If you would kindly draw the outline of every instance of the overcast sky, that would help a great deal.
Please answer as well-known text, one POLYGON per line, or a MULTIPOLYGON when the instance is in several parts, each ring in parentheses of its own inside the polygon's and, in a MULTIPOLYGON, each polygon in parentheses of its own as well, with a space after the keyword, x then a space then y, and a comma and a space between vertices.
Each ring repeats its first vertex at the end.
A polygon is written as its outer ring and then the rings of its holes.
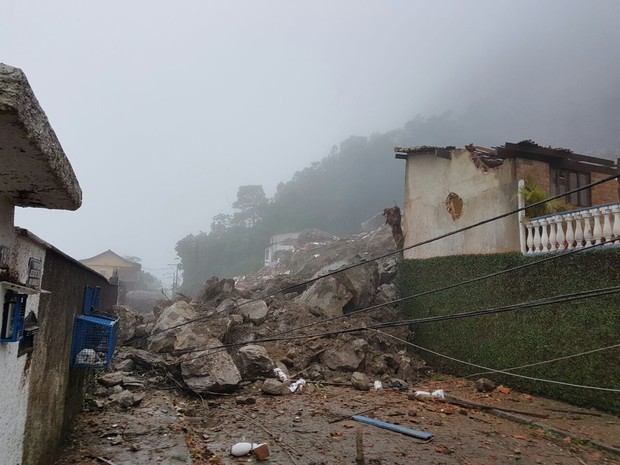
MULTIPOLYGON (((83 190, 84 204, 77 212, 18 209, 15 221, 77 259, 86 258, 107 250, 142 258, 143 268, 161 277, 175 260, 175 243, 187 234, 208 231, 213 215, 231 211, 239 185, 262 184, 270 197, 277 184, 325 155, 346 137, 394 130, 416 116, 483 109, 497 113, 496 144, 530 138, 547 145, 567 146, 532 123, 531 113, 538 111, 556 122, 568 117, 563 103, 595 112, 599 106, 619 104, 620 4, 617 0, 421 1, 406 0, 210 1, 109 0, 105 2, 0 0, 0 61, 24 70, 74 169, 83 190), (536 137, 511 138, 530 130, 536 137)), ((386 163, 393 162, 391 153, 385 153, 386 163)))

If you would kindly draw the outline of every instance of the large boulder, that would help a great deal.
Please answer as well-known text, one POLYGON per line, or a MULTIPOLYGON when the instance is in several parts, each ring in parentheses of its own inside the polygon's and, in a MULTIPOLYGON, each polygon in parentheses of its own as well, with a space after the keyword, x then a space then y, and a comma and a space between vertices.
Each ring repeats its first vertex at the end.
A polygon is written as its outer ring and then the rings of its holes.
POLYGON ((338 280, 333 277, 328 277, 317 281, 301 295, 295 299, 298 303, 317 308, 323 316, 328 318, 340 316, 344 315, 344 307, 351 301, 353 294, 338 280))
POLYGON ((191 305, 184 301, 178 301, 165 309, 154 325, 148 347, 151 352, 167 352, 174 349, 176 342, 176 335, 188 325, 183 326, 184 324, 194 320, 199 316, 191 305))
POLYGON ((274 362, 269 356, 265 348, 262 346, 250 344, 242 347, 238 350, 234 357, 236 363, 243 378, 247 379, 272 376, 274 368, 276 368, 276 364, 274 362))
POLYGON ((365 352, 369 344, 364 339, 356 339, 344 345, 338 350, 326 351, 321 354, 321 361, 331 370, 342 372, 353 372, 358 369, 365 358, 365 352))
POLYGON ((127 342, 136 337, 136 329, 139 324, 142 323, 142 317, 125 306, 119 306, 115 305, 110 309, 112 314, 119 318, 119 327, 117 335, 117 340, 119 345, 122 345, 127 342))
POLYGON ((202 287, 191 302, 193 304, 202 307, 206 306, 217 307, 225 300, 231 298, 233 299, 242 297, 242 293, 235 288, 235 281, 232 279, 223 279, 221 280, 216 277, 212 277, 204 283, 202 287))
POLYGON ((195 392, 201 394, 205 394, 215 392, 229 392, 234 390, 242 380, 240 373, 231 356, 224 349, 220 348, 223 344, 218 340, 213 338, 205 341, 205 346, 206 350, 198 352, 187 354, 179 358, 182 377, 187 386, 195 392))
POLYGON ((258 325, 264 322, 267 316, 269 309, 264 300, 240 300, 235 312, 243 317, 245 321, 249 321, 256 325, 258 325))

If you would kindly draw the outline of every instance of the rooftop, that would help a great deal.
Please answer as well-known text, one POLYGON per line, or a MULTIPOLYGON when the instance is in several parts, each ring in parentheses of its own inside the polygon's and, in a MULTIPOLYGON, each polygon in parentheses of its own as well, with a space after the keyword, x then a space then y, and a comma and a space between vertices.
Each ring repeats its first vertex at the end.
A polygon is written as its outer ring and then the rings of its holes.
POLYGON ((39 207, 55 209, 75 210, 80 207, 82 200, 82 193, 74 172, 44 112, 41 108, 22 70, 0 63, 0 194, 8 198, 14 205, 24 207, 39 207))

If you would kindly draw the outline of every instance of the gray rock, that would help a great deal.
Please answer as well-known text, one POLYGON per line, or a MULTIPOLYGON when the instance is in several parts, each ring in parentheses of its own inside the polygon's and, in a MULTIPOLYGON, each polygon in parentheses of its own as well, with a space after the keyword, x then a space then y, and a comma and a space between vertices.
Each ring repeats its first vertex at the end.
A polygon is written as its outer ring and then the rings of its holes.
POLYGON ((273 369, 277 366, 269 356, 266 350, 263 346, 255 345, 247 345, 240 348, 235 355, 235 360, 241 374, 244 379, 250 378, 254 378, 273 375, 273 369))
POLYGON ((366 341, 362 339, 355 339, 351 343, 344 345, 339 351, 327 351, 321 354, 321 359, 330 370, 350 372, 357 370, 365 357, 365 351, 368 345, 366 341))
POLYGON ((120 407, 127 408, 134 406, 141 402, 145 396, 144 393, 134 393, 130 391, 126 390, 121 390, 121 391, 110 396, 110 405, 119 405, 120 407))
POLYGON ((118 362, 114 365, 116 370, 119 371, 130 372, 134 370, 135 370, 135 363, 133 360, 129 359, 125 359, 118 362))
MULTIPOLYGON (((242 380, 240 373, 232 358, 225 350, 219 349, 214 349, 188 354, 180 357, 182 378, 189 388, 198 393, 221 392, 229 392, 235 389, 242 380)), ((213 338, 204 342, 207 349, 221 346, 223 344, 218 340, 213 338)))
POLYGON ((238 314, 244 317, 244 321, 250 321, 256 325, 262 324, 265 320, 269 311, 268 307, 263 300, 248 301, 242 300, 239 304, 238 308, 234 311, 238 314))
POLYGON ((492 391, 496 388, 497 384, 491 380, 486 378, 480 378, 475 382, 475 386, 478 391, 483 392, 490 392, 492 391))
POLYGON ((354 372, 351 377, 351 383, 354 388, 358 390, 365 391, 370 391, 370 381, 368 377, 364 374, 359 372, 354 372))
POLYGON ((115 372, 111 373, 107 373, 96 380, 101 384, 106 387, 110 387, 118 385, 122 383, 124 375, 122 372, 115 372))
POLYGON ((327 277, 316 282, 307 290, 294 300, 298 303, 317 308, 322 316, 329 318, 344 315, 344 307, 351 301, 353 294, 334 277, 327 277))
POLYGON ((261 391, 266 394, 275 395, 286 395, 291 394, 291 392, 287 385, 276 379, 272 378, 266 378, 261 387, 261 391))
POLYGON ((128 308, 129 307, 116 305, 111 308, 111 313, 119 318, 119 327, 117 337, 118 344, 122 345, 135 337, 137 325, 141 323, 142 317, 128 308))
POLYGON ((398 298, 398 294, 397 289, 395 284, 384 284, 378 287, 377 293, 374 298, 374 302, 377 304, 386 304, 392 302, 398 298))
POLYGON ((152 334, 155 335, 149 340, 148 349, 152 352, 168 352, 174 350, 176 342, 176 336, 185 326, 178 326, 196 319, 198 315, 194 308, 185 301, 178 301, 165 309, 154 325, 152 334))

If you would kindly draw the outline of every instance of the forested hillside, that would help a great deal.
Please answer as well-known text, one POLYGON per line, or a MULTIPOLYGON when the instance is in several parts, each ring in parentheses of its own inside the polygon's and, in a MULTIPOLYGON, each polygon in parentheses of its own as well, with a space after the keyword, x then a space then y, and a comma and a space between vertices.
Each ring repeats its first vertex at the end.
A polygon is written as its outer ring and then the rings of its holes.
MULTIPOLYGON (((317 228, 338 236, 360 232, 360 223, 395 204, 402 207, 404 183, 404 162, 394 158, 393 146, 436 145, 465 145, 469 143, 491 146, 509 141, 512 133, 496 128, 494 136, 489 129, 493 115, 481 113, 465 114, 458 118, 446 114, 425 118, 419 116, 400 129, 368 137, 350 136, 321 160, 298 172, 287 182, 281 182, 273 198, 267 198, 261 185, 240 186, 232 213, 220 213, 213 218, 209 232, 190 234, 179 241, 176 248, 183 270, 183 292, 192 293, 210 276, 227 277, 251 273, 262 267, 264 252, 273 234, 299 231, 306 228, 317 228)), ((597 141, 598 145, 589 147, 587 153, 611 158, 619 155, 617 136, 610 132, 597 141)), ((565 128, 562 140, 571 140, 569 128, 565 128)), ((522 134, 515 141, 528 138, 528 134, 522 134)), ((578 151, 585 147, 570 147, 578 151)))

